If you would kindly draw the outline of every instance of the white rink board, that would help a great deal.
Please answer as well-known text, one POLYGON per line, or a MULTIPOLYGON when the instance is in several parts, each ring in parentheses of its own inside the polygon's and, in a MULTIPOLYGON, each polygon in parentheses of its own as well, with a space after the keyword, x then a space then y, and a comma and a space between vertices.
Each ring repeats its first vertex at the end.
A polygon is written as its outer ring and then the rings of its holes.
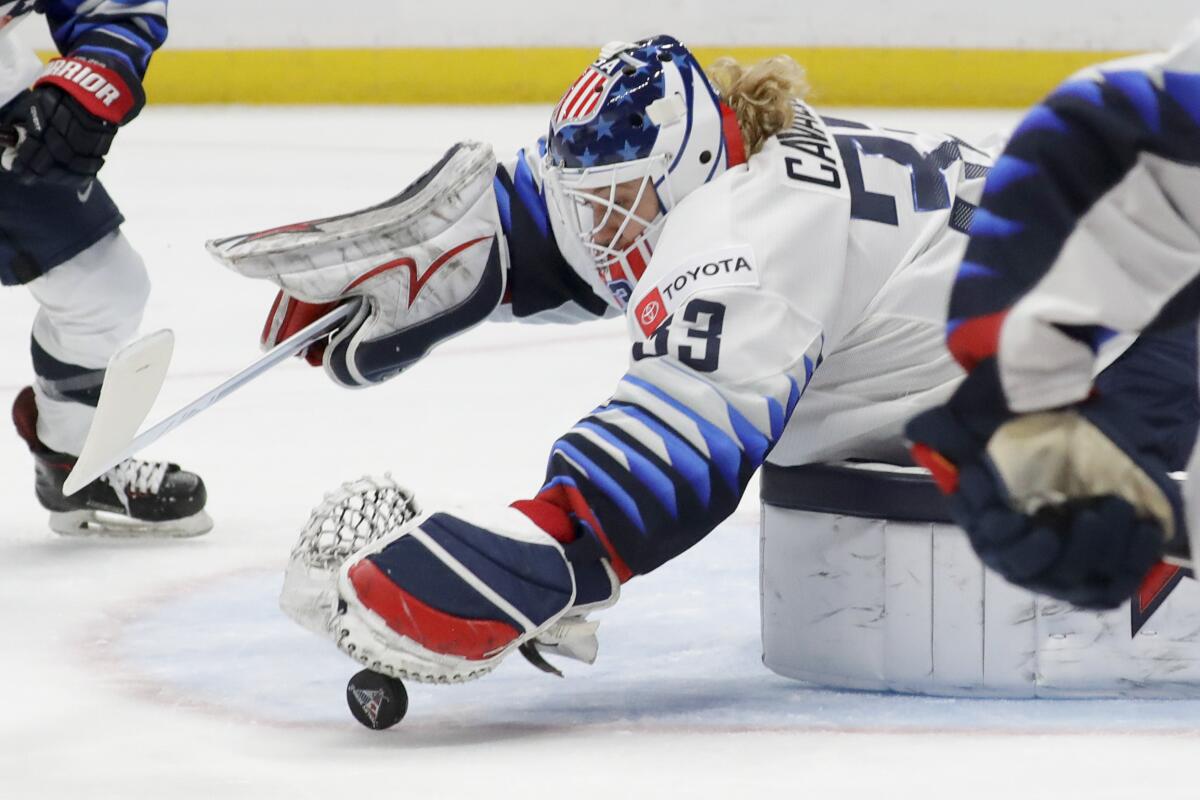
MULTIPOLYGON (((168 9, 171 31, 167 47, 179 49, 230 48, 550 46, 595 46, 602 42, 668 32, 691 44, 746 45, 847 46, 1112 50, 1145 50, 1162 48, 1175 38, 1184 22, 1200 13, 1193 0, 1152 0, 1141 4, 1118 0, 1009 0, 1003 4, 953 0, 857 0, 851 4, 803 2, 796 0, 742 0, 735 5, 716 0, 680 0, 670 3, 647 3, 640 0, 609 0, 601 5, 581 3, 546 3, 541 0, 443 0, 437 3, 397 2, 393 0, 343 0, 334 6, 324 0, 175 0, 168 9)), ((42 24, 30 23, 22 30, 44 47, 50 45, 42 24)))
MULTIPOLYGON (((339 481, 389 469, 429 507, 468 508, 509 501, 536 491, 550 441, 607 396, 626 363, 622 326, 613 322, 568 329, 484 326, 390 384, 363 392, 343 391, 300 363, 285 365, 159 442, 150 454, 179 460, 206 476, 216 528, 209 536, 188 542, 116 543, 55 539, 32 495, 31 464, 14 432, 1 425, 0 603, 9 622, 0 670, 0 798, 320 799, 354 795, 418 798, 744 797, 941 798, 1079 797, 1125 799, 1147 793, 1192 796, 1190 761, 1200 741, 1200 702, 969 701, 814 691, 770 673, 759 661, 756 483, 735 518, 679 560, 627 586, 620 604, 602 617, 600 661, 591 669, 571 662, 562 681, 514 661, 473 686, 414 688, 409 719, 390 732, 372 733, 355 725, 343 707, 343 687, 356 665, 288 622, 274 607, 283 563, 308 510, 339 481)), ((459 137, 487 133, 504 153, 542 130, 546 109, 150 109, 119 138, 105 179, 130 221, 126 229, 149 263, 156 287, 145 330, 170 324, 178 336, 175 362, 152 420, 184 403, 253 358, 272 288, 243 281, 207 260, 203 239, 365 206, 397 191, 459 137)), ((9 400, 28 377, 28 327, 34 307, 24 290, 0 291, 0 395, 9 400)), ((1012 123, 1012 113, 870 112, 862 116, 902 127, 937 127, 971 138, 1012 123)))

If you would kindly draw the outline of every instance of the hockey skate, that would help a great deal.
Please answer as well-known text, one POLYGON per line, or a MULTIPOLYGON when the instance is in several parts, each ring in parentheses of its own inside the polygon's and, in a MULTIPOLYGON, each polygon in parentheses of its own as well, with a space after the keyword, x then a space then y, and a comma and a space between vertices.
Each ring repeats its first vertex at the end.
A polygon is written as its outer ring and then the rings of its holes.
POLYGON ((18 395, 13 407, 13 422, 35 458, 35 489, 38 500, 50 513, 50 528, 58 534, 75 536, 90 535, 139 538, 190 537, 208 532, 212 527, 212 520, 205 511, 206 489, 200 477, 173 464, 126 459, 71 496, 63 494, 62 485, 75 463, 75 456, 50 450, 36 437, 37 409, 32 388, 26 387, 18 395))

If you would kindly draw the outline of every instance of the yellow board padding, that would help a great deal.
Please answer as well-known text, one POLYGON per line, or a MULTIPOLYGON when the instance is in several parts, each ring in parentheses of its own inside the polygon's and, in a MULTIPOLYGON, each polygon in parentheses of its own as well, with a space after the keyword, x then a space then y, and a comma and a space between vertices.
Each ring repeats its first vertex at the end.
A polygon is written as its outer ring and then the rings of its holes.
MULTIPOLYGON (((148 97, 155 103, 340 104, 490 104, 553 103, 596 54, 596 48, 460 48, 188 50, 167 49, 155 55, 147 81, 148 97)), ((1032 105, 1061 80, 1082 67, 1128 54, 1118 52, 779 46, 775 47, 699 47, 694 50, 702 64, 728 54, 747 64, 778 53, 787 53, 807 67, 817 104, 943 107, 1018 107, 1032 105)))

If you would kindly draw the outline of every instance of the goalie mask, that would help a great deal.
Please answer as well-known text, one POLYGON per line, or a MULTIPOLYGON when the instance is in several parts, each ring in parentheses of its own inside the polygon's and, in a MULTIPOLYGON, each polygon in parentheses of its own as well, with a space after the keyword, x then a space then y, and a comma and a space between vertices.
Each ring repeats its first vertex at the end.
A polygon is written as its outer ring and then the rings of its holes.
POLYGON ((606 44, 596 61, 573 83, 553 111, 546 148, 544 173, 547 198, 567 227, 567 232, 581 242, 622 309, 650 259, 668 213, 689 193, 745 159, 740 131, 733 111, 722 103, 693 55, 678 41, 665 35, 635 43, 606 44))

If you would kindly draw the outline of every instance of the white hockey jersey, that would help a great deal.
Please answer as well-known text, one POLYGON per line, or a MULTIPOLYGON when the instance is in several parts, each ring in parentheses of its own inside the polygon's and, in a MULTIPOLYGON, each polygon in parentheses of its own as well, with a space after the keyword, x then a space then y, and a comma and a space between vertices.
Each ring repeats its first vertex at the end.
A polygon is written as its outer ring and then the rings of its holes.
MULTIPOLYGON (((903 459, 901 432, 907 418, 947 397, 963 373, 944 348, 945 308, 991 157, 950 136, 930 136, 820 117, 799 101, 792 129, 770 139, 759 153, 689 195, 669 214, 653 257, 628 301, 626 315, 632 347, 631 367, 610 399, 554 444, 544 493, 595 517, 588 522, 623 575, 647 571, 692 545, 735 508, 749 478, 766 458, 785 465, 851 457, 903 459)), ((584 260, 569 258, 597 296, 607 289, 584 260)))

